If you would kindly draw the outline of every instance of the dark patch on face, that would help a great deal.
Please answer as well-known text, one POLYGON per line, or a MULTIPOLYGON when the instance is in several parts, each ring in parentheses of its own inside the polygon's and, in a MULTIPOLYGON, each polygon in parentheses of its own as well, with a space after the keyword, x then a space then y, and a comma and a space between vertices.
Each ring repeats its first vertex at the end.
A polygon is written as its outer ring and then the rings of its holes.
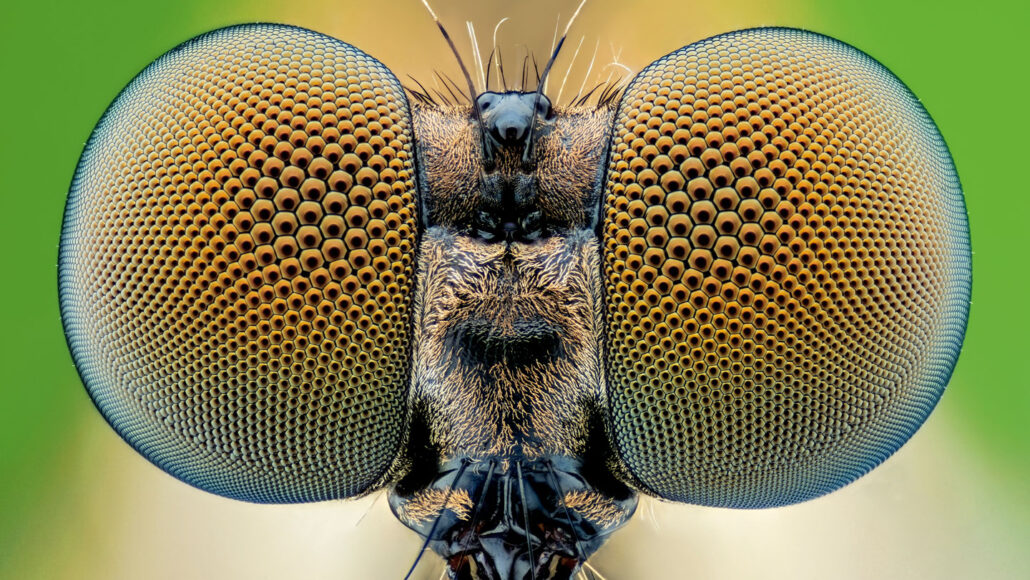
POLYGON ((410 496, 417 490, 427 488, 440 474, 440 452, 437 446, 433 444, 425 405, 415 404, 411 414, 407 448, 405 452, 408 468, 405 475, 396 484, 395 493, 404 496, 410 496))
POLYGON ((607 435, 603 411, 595 403, 587 403, 588 411, 588 426, 587 443, 584 448, 581 457, 582 464, 579 472, 588 483, 601 494, 617 501, 629 501, 636 493, 622 480, 626 478, 619 466, 616 454, 610 443, 607 435))
POLYGON ((550 362, 567 355, 561 333, 560 327, 541 318, 515 320, 509 328, 501 328, 491 321, 481 318, 472 318, 455 324, 448 330, 445 342, 447 348, 469 365, 478 365, 489 367, 499 363, 512 367, 521 367, 536 363, 550 362))

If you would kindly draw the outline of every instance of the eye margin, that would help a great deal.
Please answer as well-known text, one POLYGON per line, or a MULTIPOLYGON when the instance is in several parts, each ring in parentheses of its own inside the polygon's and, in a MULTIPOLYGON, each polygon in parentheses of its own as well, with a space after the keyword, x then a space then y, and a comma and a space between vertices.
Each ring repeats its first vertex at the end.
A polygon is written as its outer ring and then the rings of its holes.
MULTIPOLYGON (((892 87, 888 92, 893 98, 906 99, 904 110, 931 129, 926 135, 934 153, 944 158, 942 177, 952 185, 945 188, 953 196, 943 218, 953 226, 950 262, 955 280, 944 306, 948 313, 940 319, 954 321, 941 337, 930 356, 946 362, 927 373, 923 381, 924 399, 908 403, 910 408, 917 406, 923 413, 906 417, 901 406, 895 406, 891 415, 881 421, 892 420, 897 428, 893 433, 881 428, 879 441, 862 448, 836 449, 838 462, 851 461, 849 472, 842 476, 818 478, 819 469, 802 472, 795 470, 796 479, 775 481, 757 470, 735 491, 724 486, 721 491, 711 484, 717 480, 705 481, 703 474, 692 481, 687 478, 675 479, 677 474, 692 473, 688 467, 664 468, 656 457, 665 448, 677 449, 659 434, 657 444, 644 433, 662 426, 654 422, 646 425, 627 411, 633 394, 611 380, 616 362, 630 358, 623 352, 606 350, 609 400, 606 412, 611 440, 622 480, 639 491, 673 501, 702 505, 737 508, 761 508, 797 503, 831 492, 856 479, 877 466, 904 444, 932 411, 951 374, 965 330, 971 281, 968 219, 953 161, 936 126, 914 94, 886 67, 859 49, 828 36, 803 30, 775 27, 763 27, 724 33, 683 47, 657 60, 635 76, 616 102, 615 121, 608 152, 610 160, 617 158, 616 142, 622 122, 619 117, 631 109, 634 87, 660 65, 685 54, 699 52, 717 42, 744 47, 766 35, 808 42, 819 42, 847 53, 850 58, 877 73, 876 78, 892 87)), ((615 237, 608 228, 614 219, 606 213, 613 208, 610 185, 622 186, 609 170, 601 188, 602 203, 596 230, 602 248, 615 237)), ((611 277, 614 252, 603 249, 605 298, 611 317, 614 282, 611 277)), ((609 332, 607 349, 611 349, 613 338, 609 332)), ((691 454, 682 454, 682 459, 689 462, 691 454)), ((669 426, 681 422, 674 420, 665 422, 669 426)), ((666 183, 655 183, 664 190, 666 183)))

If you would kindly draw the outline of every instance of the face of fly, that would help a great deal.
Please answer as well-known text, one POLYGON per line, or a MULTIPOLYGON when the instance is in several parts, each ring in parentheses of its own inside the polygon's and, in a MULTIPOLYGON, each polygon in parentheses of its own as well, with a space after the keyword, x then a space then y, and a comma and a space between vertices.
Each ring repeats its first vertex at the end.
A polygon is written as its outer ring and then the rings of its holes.
POLYGON ((116 100, 89 140, 70 190, 60 255, 62 315, 73 356, 98 407, 123 437, 155 464, 194 486, 241 500, 280 503, 349 498, 389 486, 394 514, 446 560, 451 579, 569 578, 636 509, 636 490, 681 503, 742 508, 780 506, 827 494, 876 467, 917 429, 941 395, 961 344, 969 298, 968 226, 957 176, 942 138, 920 104, 888 70, 850 46, 807 31, 774 28, 738 31, 691 44, 652 63, 631 81, 557 106, 542 89, 564 36, 537 77, 537 91, 504 89, 477 91, 466 70, 467 99, 405 88, 385 66, 346 43, 306 30, 276 25, 243 25, 204 34, 155 61, 116 100), (315 74, 308 55, 317 53, 332 63, 315 74), (281 69, 305 79, 280 83, 281 69), (137 262, 111 258, 126 247, 137 262))
POLYGON ((600 413, 603 378, 600 349, 602 293, 596 232, 602 163, 613 109, 609 91, 595 103, 555 108, 543 93, 522 91, 482 92, 469 107, 446 106, 426 98, 413 104, 423 216, 415 310, 411 431, 407 474, 390 496, 397 518, 427 538, 431 547, 447 560, 454 578, 568 577, 634 511, 636 496, 612 475, 610 454, 600 413))

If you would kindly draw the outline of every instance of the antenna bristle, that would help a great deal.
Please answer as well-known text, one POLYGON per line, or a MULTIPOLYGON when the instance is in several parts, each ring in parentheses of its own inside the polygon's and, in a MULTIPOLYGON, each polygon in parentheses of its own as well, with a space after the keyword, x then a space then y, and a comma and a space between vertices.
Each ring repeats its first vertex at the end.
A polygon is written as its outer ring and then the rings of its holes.
POLYGON ((495 55, 495 51, 491 50, 487 63, 485 72, 485 76, 484 91, 490 91, 491 67, 490 65, 493 64, 494 59, 495 55))
POLYGON ((520 91, 525 91, 527 79, 529 56, 528 52, 524 57, 521 78, 520 91))
POLYGON ((585 39, 585 36, 581 36, 581 40, 578 44, 564 76, 558 93, 554 103, 560 102, 564 87, 573 66, 581 48, 582 44, 585 39))
POLYGON ((485 75, 483 64, 473 23, 470 21, 466 21, 466 24, 473 50, 473 60, 479 74, 479 80, 486 91, 485 75))

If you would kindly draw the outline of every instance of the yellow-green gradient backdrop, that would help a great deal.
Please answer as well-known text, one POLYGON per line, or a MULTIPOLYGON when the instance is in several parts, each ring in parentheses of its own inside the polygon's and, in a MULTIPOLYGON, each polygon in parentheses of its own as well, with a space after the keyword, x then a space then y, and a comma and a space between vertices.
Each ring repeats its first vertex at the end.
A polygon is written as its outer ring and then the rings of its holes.
MULTIPOLYGON (((0 245, 0 357, 0 579, 401 578, 418 548, 417 538, 392 519, 382 498, 299 506, 256 506, 214 497, 181 484, 140 458, 107 427, 80 385, 63 340, 56 296, 57 245, 66 191, 84 141, 107 105, 136 73, 169 48, 208 29, 241 22, 274 21, 309 27, 350 42, 380 59, 398 75, 430 79, 433 67, 457 75, 451 56, 418 0, 366 2, 266 1, 62 2, 9 0, 0 9, 2 241, 0 245)), ((592 0, 582 13, 554 73, 563 74, 581 35, 586 36, 565 95, 578 88, 595 42, 600 46, 595 69, 613 61, 613 50, 634 72, 669 51, 712 34, 757 25, 799 26, 835 36, 868 52, 898 74, 921 98, 951 147, 966 193, 973 235, 974 287, 969 332, 953 381, 929 421, 901 451, 873 473, 837 493, 799 506, 744 512, 645 502, 635 520, 592 560, 609 580, 720 578, 1030 578, 1030 362, 1028 305, 1030 212, 1024 146, 1027 130, 1027 9, 1022 2, 787 1, 651 2, 592 0)), ((494 23, 508 16, 497 38, 508 62, 519 62, 526 47, 542 57, 549 47, 556 18, 567 19, 577 0, 435 1, 436 9, 468 55, 464 21, 474 22, 482 46, 488 47, 494 23)), ((434 558, 426 558, 417 576, 436 579, 441 569, 434 558)))

